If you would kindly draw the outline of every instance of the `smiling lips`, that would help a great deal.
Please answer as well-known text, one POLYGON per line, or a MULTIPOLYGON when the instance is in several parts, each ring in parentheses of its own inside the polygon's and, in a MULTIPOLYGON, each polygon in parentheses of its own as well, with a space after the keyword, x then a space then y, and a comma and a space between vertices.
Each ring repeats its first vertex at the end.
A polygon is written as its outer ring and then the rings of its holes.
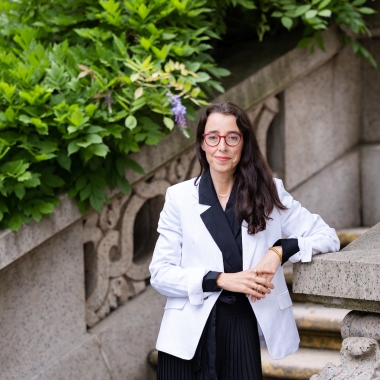
POLYGON ((225 162, 231 159, 229 158, 231 157, 221 156, 214 156, 215 158, 216 159, 220 161, 221 162, 225 162))

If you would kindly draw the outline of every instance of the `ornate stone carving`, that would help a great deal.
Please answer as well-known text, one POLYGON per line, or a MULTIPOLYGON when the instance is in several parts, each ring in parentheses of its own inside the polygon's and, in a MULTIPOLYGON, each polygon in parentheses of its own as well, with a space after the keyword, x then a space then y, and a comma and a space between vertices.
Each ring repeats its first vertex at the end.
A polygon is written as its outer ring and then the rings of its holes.
MULTIPOLYGON (((169 186, 197 176, 199 172, 199 165, 196 159, 194 149, 191 149, 155 172, 148 180, 135 184, 129 197, 120 193, 113 197, 109 205, 104 206, 100 216, 95 211, 89 214, 84 223, 84 244, 86 277, 86 315, 87 325, 91 327, 104 318, 121 304, 142 292, 146 286, 146 280, 150 278, 149 267, 156 237, 155 231, 166 191, 169 186), (135 247, 135 240, 140 238, 139 247, 135 247), (148 224, 155 224, 154 227, 148 228, 148 224)), ((258 136, 264 135, 259 139, 261 147, 265 149, 266 133, 270 123, 279 108, 277 98, 272 97, 260 105, 255 112, 251 112, 258 136)))
POLYGON ((273 119, 280 111, 280 102, 274 95, 263 102, 248 111, 248 115, 250 118, 253 124, 260 149, 264 156, 266 158, 267 134, 268 130, 271 123, 273 119))
POLYGON ((99 215, 95 212, 90 213, 84 222, 84 244, 86 275, 86 313, 87 325, 91 327, 104 318, 121 304, 142 292, 146 286, 146 280, 150 277, 149 266, 154 245, 149 236, 145 236, 146 228, 145 224, 149 224, 151 219, 155 219, 155 230, 167 188, 171 185, 195 176, 198 172, 194 150, 185 153, 159 170, 148 180, 137 184, 133 187, 130 197, 119 194, 112 199, 110 204, 103 207, 102 213, 99 215), (135 248, 136 231, 139 227, 136 223, 136 219, 141 211, 143 213, 140 222, 142 228, 141 235, 140 247, 135 248))
POLYGON ((344 339, 340 353, 342 364, 338 366, 328 363, 320 374, 312 376, 311 380, 343 380, 347 379, 360 380, 380 379, 380 347, 379 343, 380 335, 378 328, 380 325, 380 314, 351 311, 344 319, 342 323, 342 336, 344 339))

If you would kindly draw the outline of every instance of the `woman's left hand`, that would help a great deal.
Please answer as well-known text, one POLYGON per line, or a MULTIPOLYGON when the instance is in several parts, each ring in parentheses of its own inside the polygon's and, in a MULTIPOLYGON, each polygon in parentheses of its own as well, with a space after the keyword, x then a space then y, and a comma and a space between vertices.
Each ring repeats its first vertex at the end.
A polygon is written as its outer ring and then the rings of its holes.
MULTIPOLYGON (((271 282, 277 270, 281 263, 279 256, 273 250, 268 250, 264 256, 256 266, 255 269, 257 269, 257 276, 265 279, 271 282)), ((275 247, 282 255, 282 246, 277 246, 279 247, 275 247)), ((256 298, 252 297, 252 301, 255 302, 256 298)))

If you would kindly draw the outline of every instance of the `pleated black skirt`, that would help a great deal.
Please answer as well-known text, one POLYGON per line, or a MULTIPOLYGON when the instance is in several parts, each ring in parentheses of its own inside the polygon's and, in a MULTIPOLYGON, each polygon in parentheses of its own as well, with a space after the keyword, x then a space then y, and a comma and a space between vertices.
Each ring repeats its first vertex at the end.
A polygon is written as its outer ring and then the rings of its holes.
POLYGON ((257 323, 256 318, 248 299, 242 294, 238 294, 234 303, 230 304, 218 300, 216 304, 216 317, 215 340, 216 345, 215 370, 215 374, 211 377, 209 373, 210 360, 209 349, 206 345, 210 345, 209 339, 206 339, 210 328, 210 323, 207 322, 199 344, 204 347, 198 347, 197 351, 200 357, 189 360, 185 360, 163 352, 159 352, 158 357, 157 380, 261 380, 262 376, 260 347, 257 323))

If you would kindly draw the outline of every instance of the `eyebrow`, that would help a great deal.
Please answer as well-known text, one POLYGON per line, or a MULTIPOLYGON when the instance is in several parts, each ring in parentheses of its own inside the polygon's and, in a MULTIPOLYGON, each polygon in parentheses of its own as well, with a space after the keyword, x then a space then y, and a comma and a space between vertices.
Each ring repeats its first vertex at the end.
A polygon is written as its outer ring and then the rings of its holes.
MULTIPOLYGON (((214 133, 218 134, 220 132, 217 130, 213 130, 206 133, 210 134, 208 133, 214 133)), ((228 131, 227 134, 232 133, 240 133, 239 131, 233 130, 232 131, 228 131)))

